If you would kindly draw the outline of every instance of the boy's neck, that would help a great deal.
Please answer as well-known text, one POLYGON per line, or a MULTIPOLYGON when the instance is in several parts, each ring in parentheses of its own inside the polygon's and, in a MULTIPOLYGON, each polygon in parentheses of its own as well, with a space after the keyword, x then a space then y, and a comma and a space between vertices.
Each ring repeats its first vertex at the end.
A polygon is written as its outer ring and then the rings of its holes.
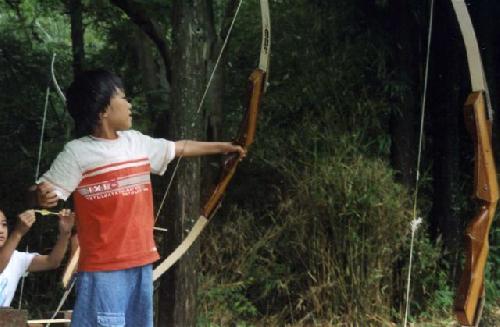
POLYGON ((91 135, 94 137, 104 139, 108 139, 112 140, 118 138, 118 132, 109 128, 103 128, 103 126, 98 126, 91 135))

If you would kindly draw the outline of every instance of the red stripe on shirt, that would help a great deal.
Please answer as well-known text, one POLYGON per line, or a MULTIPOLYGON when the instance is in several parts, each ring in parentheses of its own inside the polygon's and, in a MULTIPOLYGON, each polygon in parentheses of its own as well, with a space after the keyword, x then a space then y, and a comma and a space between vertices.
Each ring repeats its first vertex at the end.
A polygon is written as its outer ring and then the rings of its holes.
POLYGON ((133 160, 124 161, 116 163, 105 165, 98 167, 86 171, 81 175, 83 176, 87 175, 99 170, 108 168, 122 165, 130 163, 134 163, 138 162, 145 161, 149 163, 149 161, 147 157, 143 157, 145 158, 141 158, 133 160))

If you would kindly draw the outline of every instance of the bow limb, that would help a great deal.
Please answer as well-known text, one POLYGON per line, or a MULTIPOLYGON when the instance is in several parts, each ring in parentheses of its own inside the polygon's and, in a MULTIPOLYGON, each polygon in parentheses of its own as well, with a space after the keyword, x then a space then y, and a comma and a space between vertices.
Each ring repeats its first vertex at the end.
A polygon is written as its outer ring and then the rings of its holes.
MULTIPOLYGON (((270 27, 270 18, 268 0, 261 0, 262 32, 261 50, 260 54, 259 65, 252 73, 249 78, 248 94, 249 94, 246 111, 237 137, 233 143, 241 145, 247 152, 254 140, 257 123, 257 119, 261 101, 266 88, 270 55, 271 36, 270 27)), ((235 173, 241 159, 239 155, 234 154, 227 157, 222 168, 221 176, 218 182, 210 196, 203 206, 200 216, 189 233, 179 246, 164 260, 153 270, 153 280, 156 280, 181 258, 182 256, 190 247, 194 243, 215 213, 231 180, 235 173)))
POLYGON ((55 74, 54 64, 55 62, 56 54, 54 51, 51 63, 51 75, 53 83, 56 89, 59 96, 64 104, 66 104, 66 98, 63 92, 60 87, 55 74))
POLYGON ((471 80, 472 93, 468 97, 464 108, 466 126, 474 141, 475 155, 474 178, 474 191, 473 196, 479 204, 479 210, 466 229, 466 256, 465 265, 457 291, 454 306, 455 313, 460 324, 467 326, 476 326, 480 321, 484 299, 484 272, 487 260, 489 248, 488 237, 490 228, 495 214, 498 197, 498 185, 492 147, 492 108, 477 40, 468 10, 463 0, 451 0, 453 5, 464 41, 471 80))
POLYGON ((62 279, 62 283, 65 290, 68 286, 70 281, 76 272, 77 270, 80 253, 80 248, 78 245, 77 247, 73 254, 72 254, 64 271, 62 279))

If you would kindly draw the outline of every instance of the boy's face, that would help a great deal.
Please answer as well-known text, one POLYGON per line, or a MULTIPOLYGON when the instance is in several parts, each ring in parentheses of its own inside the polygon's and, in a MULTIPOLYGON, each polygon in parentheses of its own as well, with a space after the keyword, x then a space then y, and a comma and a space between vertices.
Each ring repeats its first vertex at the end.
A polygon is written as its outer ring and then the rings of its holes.
POLYGON ((0 247, 2 247, 5 243, 8 237, 8 229, 7 220, 3 212, 1 210, 0 213, 0 247))
POLYGON ((110 104, 105 110, 101 117, 102 121, 106 120, 106 124, 114 131, 122 131, 131 128, 132 124, 132 115, 131 110, 132 106, 126 98, 125 93, 121 90, 117 89, 117 91, 111 99, 110 104))

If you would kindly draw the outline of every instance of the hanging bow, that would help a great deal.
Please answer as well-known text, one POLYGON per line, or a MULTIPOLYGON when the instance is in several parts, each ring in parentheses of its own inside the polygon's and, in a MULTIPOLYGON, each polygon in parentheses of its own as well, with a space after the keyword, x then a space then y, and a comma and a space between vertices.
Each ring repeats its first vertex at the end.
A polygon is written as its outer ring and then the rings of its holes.
POLYGON ((484 301, 484 272, 489 250, 488 236, 495 212, 498 199, 498 184, 496 174, 496 169, 492 151, 492 109, 478 45, 471 19, 464 0, 451 0, 457 17, 464 40, 471 79, 472 92, 468 97, 465 104, 465 116, 466 126, 473 138, 475 150, 474 185, 473 196, 479 204, 479 210, 466 229, 466 257, 464 270, 456 294, 454 309, 459 323, 465 326, 477 326, 480 320, 484 301))
MULTIPOLYGON (((249 78, 249 96, 245 114, 238 135, 233 143, 240 145, 247 151, 253 142, 256 130, 257 118, 262 97, 265 91, 270 55, 271 34, 270 25, 270 17, 268 0, 260 0, 260 4, 262 20, 262 35, 259 65, 251 74, 249 78)), ((213 216, 221 201, 227 187, 235 173, 241 158, 238 154, 232 154, 227 157, 222 168, 221 176, 209 198, 203 206, 200 216, 189 233, 179 246, 161 263, 153 270, 153 280, 157 279, 179 260, 195 241, 213 216)))

